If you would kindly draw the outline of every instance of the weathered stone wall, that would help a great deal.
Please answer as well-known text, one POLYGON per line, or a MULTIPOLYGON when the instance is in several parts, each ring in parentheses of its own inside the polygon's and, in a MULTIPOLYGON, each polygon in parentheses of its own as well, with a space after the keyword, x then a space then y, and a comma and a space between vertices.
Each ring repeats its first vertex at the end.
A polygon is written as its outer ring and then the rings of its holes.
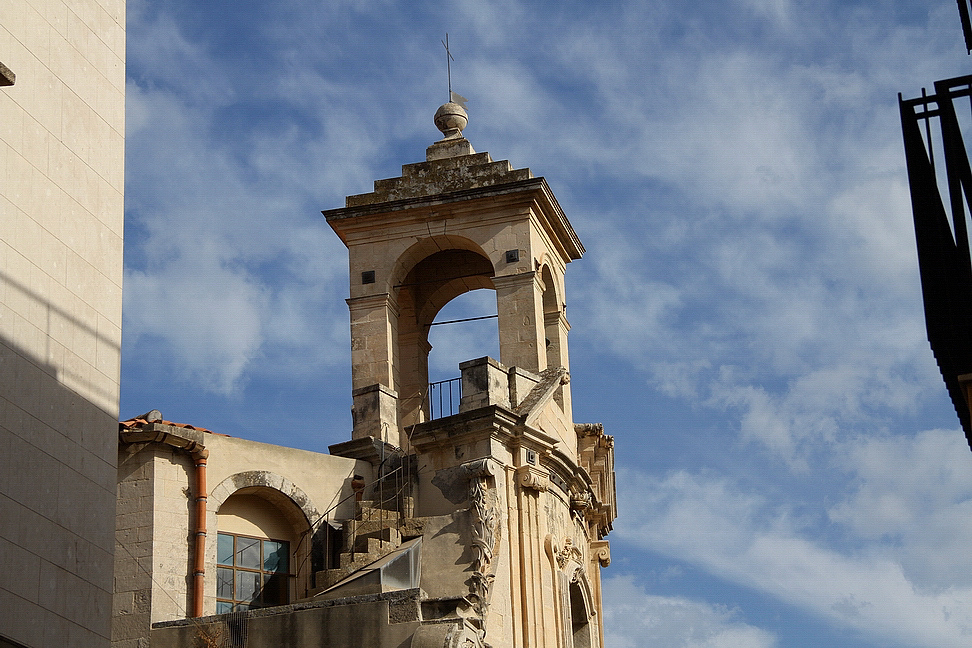
POLYGON ((140 645, 139 639, 146 637, 151 626, 154 508, 154 462, 151 458, 155 448, 143 447, 137 453, 119 452, 116 523, 116 536, 112 630, 112 648, 144 648, 144 638, 140 645))
MULTIPOLYGON (((153 567, 152 622, 185 617, 190 608, 189 594, 191 579, 192 552, 190 548, 192 540, 192 497, 195 493, 194 474, 194 463, 190 454, 184 451, 156 443, 153 461, 154 485, 154 501, 152 539, 153 567)), ((215 575, 215 569, 206 573, 215 575)))
MULTIPOLYGON (((114 648, 143 648, 148 640, 151 623, 185 618, 191 606, 192 535, 197 476, 191 454, 178 445, 154 441, 125 444, 119 449, 116 579, 114 614, 114 648)), ((319 529, 326 519, 346 519, 354 516, 354 497, 349 483, 356 474, 370 482, 372 467, 367 462, 245 440, 174 425, 152 423, 151 433, 205 446, 209 452, 207 471, 208 492, 204 614, 216 612, 216 552, 220 505, 238 491, 258 496, 279 510, 281 521, 293 527, 292 568, 296 570, 296 593, 299 598, 312 586, 311 552, 313 539, 308 531, 319 529)))
POLYGON ((229 638, 231 631, 239 632, 245 626, 247 648, 291 648, 318 646, 333 648, 398 648, 409 645, 409 640, 419 626, 420 610, 419 594, 415 589, 392 593, 299 604, 248 612, 227 623, 227 616, 205 618, 163 624, 152 631, 152 648, 183 648, 196 645, 201 635, 229 638))

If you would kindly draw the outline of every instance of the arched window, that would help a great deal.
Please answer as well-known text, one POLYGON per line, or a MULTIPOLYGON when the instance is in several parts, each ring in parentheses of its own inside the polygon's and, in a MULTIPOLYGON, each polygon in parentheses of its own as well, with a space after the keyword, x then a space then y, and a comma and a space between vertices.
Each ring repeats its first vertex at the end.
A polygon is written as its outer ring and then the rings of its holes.
POLYGON ((570 584, 569 593, 571 627, 574 648, 594 648, 592 637, 593 626, 590 622, 590 613, 579 582, 575 581, 570 584))
POLYGON ((293 557, 292 550, 297 539, 294 529, 280 510, 270 501, 256 492, 238 491, 224 502, 217 513, 217 550, 216 583, 217 613, 286 604, 291 601, 293 557))

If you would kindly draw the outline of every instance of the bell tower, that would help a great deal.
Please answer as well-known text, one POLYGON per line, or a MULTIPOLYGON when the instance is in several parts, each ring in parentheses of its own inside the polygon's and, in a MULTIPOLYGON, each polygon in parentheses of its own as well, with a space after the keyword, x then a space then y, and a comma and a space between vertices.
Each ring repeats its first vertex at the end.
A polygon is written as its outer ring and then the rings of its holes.
MULTIPOLYGON (((402 448, 404 430, 428 420, 428 331, 438 311, 452 299, 468 291, 484 288, 496 291, 500 364, 537 373, 554 367, 569 370, 563 275, 569 262, 580 258, 585 250, 543 177, 534 177, 529 169, 513 169, 508 161, 494 162, 488 153, 477 153, 462 133, 469 119, 461 106, 451 102, 439 107, 434 120, 444 137, 428 147, 426 162, 404 165, 400 177, 375 181, 374 192, 347 197, 345 208, 323 212, 329 224, 348 247, 350 260, 350 300, 354 438, 372 437, 402 448)), ((565 382, 555 395, 568 421, 571 413, 569 387, 565 382)))
POLYGON ((401 177, 375 181, 374 192, 346 197, 346 207, 324 212, 325 218, 349 249, 353 428, 350 441, 330 446, 331 453, 371 461, 377 478, 361 490, 359 517, 346 528, 367 530, 379 544, 366 560, 376 561, 403 542, 420 542, 422 624, 411 637, 411 648, 508 646, 512 648, 598 648, 604 644, 599 570, 611 562, 607 536, 615 516, 613 441, 599 424, 574 424, 572 416, 564 285, 567 264, 580 258, 585 250, 545 180, 475 150, 462 133, 468 119, 463 107, 451 102, 439 107, 434 120, 444 137, 427 148, 426 161, 403 166, 401 177), (481 357, 460 363, 461 400, 446 414, 431 411, 428 398, 429 330, 438 312, 453 298, 479 288, 495 292, 500 358, 481 357))

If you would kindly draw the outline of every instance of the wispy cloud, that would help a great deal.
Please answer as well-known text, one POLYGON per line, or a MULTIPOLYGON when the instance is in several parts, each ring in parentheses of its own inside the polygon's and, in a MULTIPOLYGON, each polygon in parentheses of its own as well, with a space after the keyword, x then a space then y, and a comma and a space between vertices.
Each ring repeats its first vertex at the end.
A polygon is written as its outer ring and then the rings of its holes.
POLYGON ((774 648, 778 643, 772 632, 750 625, 740 618, 739 611, 681 597, 666 597, 647 594, 631 576, 614 576, 603 581, 603 601, 605 613, 605 644, 614 648, 637 648, 648 645, 670 648, 774 648))
MULTIPOLYGON (((902 485, 897 477, 901 462, 872 463, 864 487, 849 500, 834 507, 830 518, 843 525, 847 535, 832 540, 830 531, 818 529, 813 520, 821 511, 799 514, 796 507, 747 490, 723 477, 677 471, 660 478, 626 469, 619 480, 629 484, 621 504, 629 516, 618 524, 620 540, 695 564, 716 575, 796 605, 835 624, 849 626, 898 646, 965 646, 972 619, 972 588, 939 570, 938 586, 927 580, 934 572, 924 561, 948 563, 952 569, 965 567, 965 558, 946 553, 927 558, 924 538, 942 538, 958 532, 955 542, 960 545, 972 539, 966 525, 950 522, 953 517, 967 515, 969 467, 966 459, 965 472, 941 470, 934 460, 922 465, 918 472, 952 476, 953 482, 937 482, 945 494, 935 498, 932 520, 919 510, 929 504, 912 484, 902 485), (875 490, 886 484, 893 486, 884 494, 891 500, 867 517, 867 504, 874 503, 875 490), (895 533, 896 541, 886 543, 865 542, 883 530, 895 533)), ((936 458, 938 450, 963 451, 964 440, 959 435, 927 432, 916 441, 896 439, 883 449, 869 447, 870 452, 902 455, 936 458)))

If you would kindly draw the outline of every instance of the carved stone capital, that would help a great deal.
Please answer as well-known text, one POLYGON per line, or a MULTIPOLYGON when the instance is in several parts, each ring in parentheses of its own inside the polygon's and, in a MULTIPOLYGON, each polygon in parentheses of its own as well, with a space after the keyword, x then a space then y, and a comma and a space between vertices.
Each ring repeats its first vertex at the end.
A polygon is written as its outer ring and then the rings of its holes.
POLYGON ((590 543, 591 559, 592 562, 598 562, 602 568, 609 566, 611 561, 609 541, 603 540, 598 541, 594 541, 590 543))
POLYGON ((586 511, 592 507, 592 502, 591 493, 576 491, 571 493, 571 498, 570 498, 572 510, 577 512, 583 515, 586 511))
POLYGON ((488 458, 483 458, 472 461, 466 462, 461 465, 463 472, 469 480, 494 476, 492 461, 488 458))
POLYGON ((522 466, 516 470, 516 478, 517 482, 521 487, 542 492, 547 490, 549 486, 549 475, 545 472, 533 466, 522 466))

